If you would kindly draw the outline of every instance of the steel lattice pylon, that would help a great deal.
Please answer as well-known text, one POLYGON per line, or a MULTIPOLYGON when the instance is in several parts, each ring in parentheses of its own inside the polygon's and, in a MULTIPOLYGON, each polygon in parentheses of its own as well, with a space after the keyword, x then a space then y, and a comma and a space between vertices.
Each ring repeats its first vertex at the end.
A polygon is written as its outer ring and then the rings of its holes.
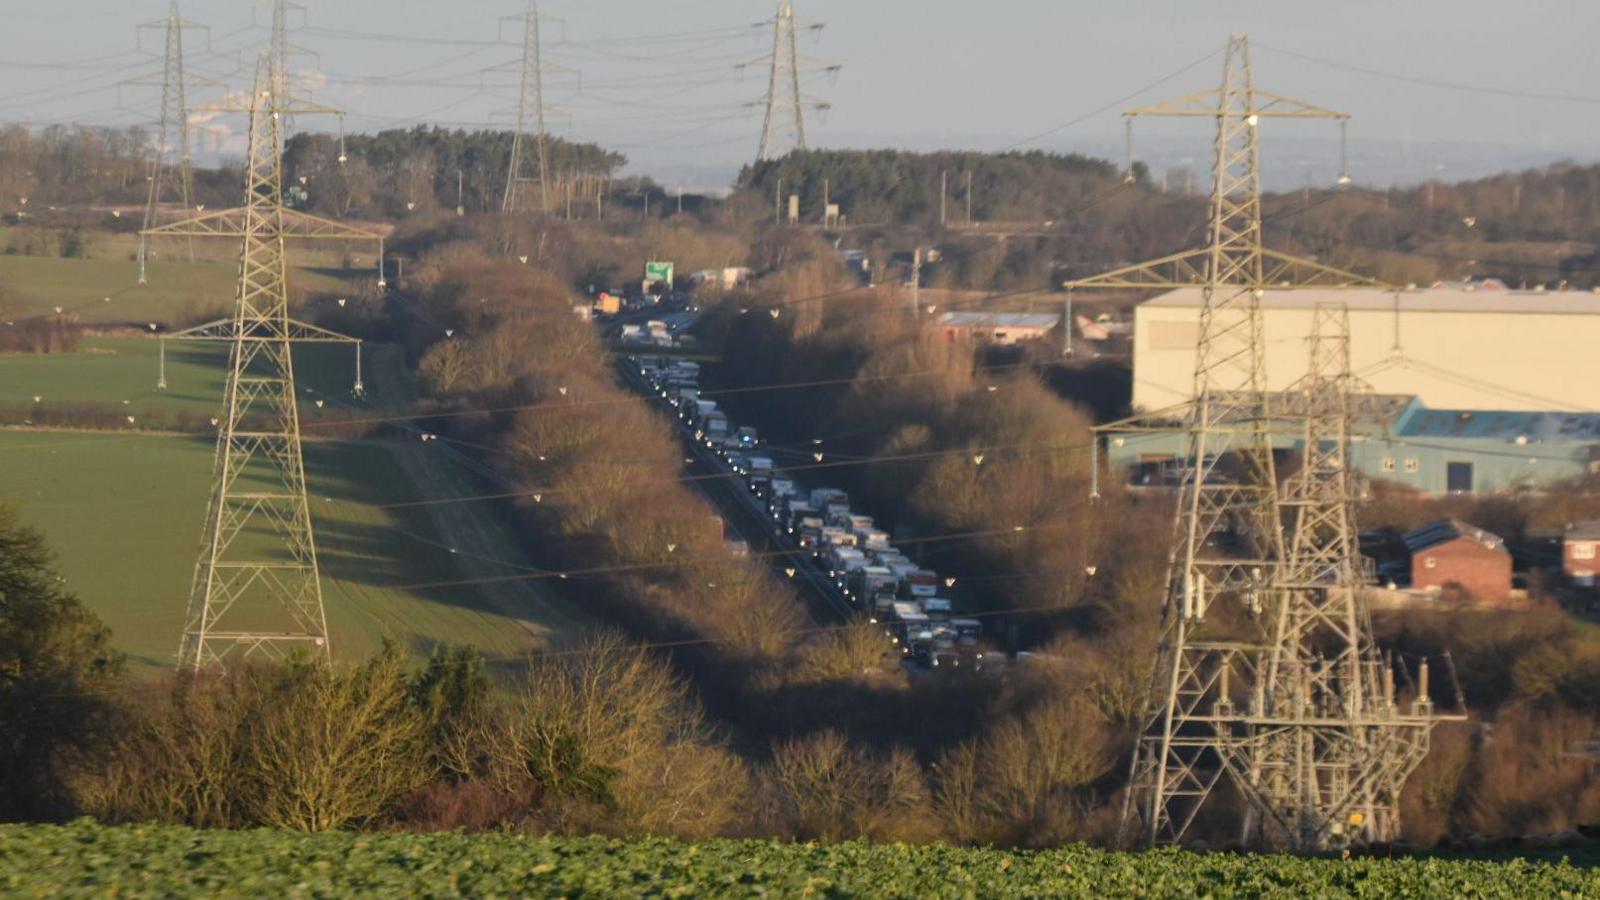
MULTIPOLYGON (((189 209, 193 199, 193 183, 191 167, 191 139, 185 95, 187 78, 184 67, 183 46, 183 30, 198 27, 181 19, 177 0, 172 0, 167 18, 161 25, 165 32, 161 104, 157 141, 152 153, 147 174, 147 198, 137 255, 139 284, 147 284, 147 247, 144 233, 155 226, 159 208, 168 187, 175 188, 182 208, 189 209)), ((193 261, 193 248, 191 242, 188 255, 193 261)))
POLYGON ((524 201, 522 195, 525 183, 530 179, 524 173, 525 135, 531 120, 533 125, 540 213, 549 214, 548 152, 543 89, 544 64, 541 51, 540 18, 536 0, 529 0, 527 11, 523 18, 524 29, 520 70, 520 91, 506 184, 502 204, 502 213, 520 212, 524 201))
POLYGON ((1394 693, 1393 670, 1376 648, 1362 588, 1372 581, 1360 554, 1353 512, 1356 491, 1348 462, 1352 422, 1371 394, 1353 378, 1350 366, 1348 312, 1343 305, 1320 304, 1313 308, 1308 373, 1286 396, 1287 416, 1303 421, 1301 469, 1284 481, 1280 503, 1287 532, 1286 555, 1275 579, 1278 599, 1267 619, 1270 637, 1242 726, 1224 758, 1235 766, 1259 816, 1248 821, 1245 835, 1268 845, 1315 849, 1343 843, 1389 841, 1399 837, 1399 794, 1406 778, 1427 753, 1432 725, 1438 720, 1424 692, 1403 713, 1394 693))
POLYGON ((797 51, 796 22, 793 4, 786 1, 779 4, 773 21, 773 39, 769 71, 769 81, 762 135, 756 159, 760 161, 771 158, 785 119, 792 115, 794 149, 806 150, 802 100, 799 83, 800 72, 797 51))
POLYGON ((1179 843, 1225 777, 1235 785, 1251 809, 1239 829, 1245 838, 1303 849, 1324 846, 1353 819, 1331 821, 1342 813, 1360 813, 1364 836, 1371 837, 1375 810, 1416 763, 1367 767, 1358 755, 1403 756, 1389 746, 1412 725, 1397 730, 1387 708, 1373 701, 1370 684, 1386 682, 1371 650, 1371 630, 1356 603, 1358 560, 1350 532, 1342 443, 1332 456, 1317 455, 1291 492, 1298 517, 1286 531, 1271 438, 1291 421, 1315 423, 1319 449, 1329 428, 1344 435, 1349 420, 1276 407, 1266 390, 1260 301, 1266 288, 1374 286, 1372 279, 1262 247, 1258 128, 1262 118, 1347 119, 1342 114, 1254 88, 1246 37, 1234 34, 1227 43, 1221 88, 1130 111, 1129 116, 1199 116, 1216 121, 1209 241, 1204 247, 1065 284, 1071 288, 1169 289, 1199 285, 1203 293, 1192 396, 1185 404, 1103 430, 1167 430, 1177 420, 1186 434, 1164 612, 1164 631, 1155 660, 1148 717, 1132 760, 1123 823, 1146 844, 1179 843), (1329 633, 1344 636, 1339 664, 1324 666, 1318 653, 1329 633), (1339 479, 1322 479, 1331 465, 1341 469, 1339 479), (1373 769, 1388 773, 1380 786, 1373 769))
POLYGON ((226 341, 230 349, 210 497, 179 655, 181 670, 221 665, 229 656, 262 653, 277 657, 303 647, 326 659, 330 651, 306 486, 291 347, 295 340, 358 342, 290 318, 284 239, 293 237, 377 239, 378 234, 287 210, 282 206, 282 121, 287 114, 329 110, 291 101, 273 89, 286 82, 278 69, 278 55, 262 54, 248 106, 250 131, 244 206, 148 230, 153 235, 242 237, 239 281, 233 316, 167 336, 171 338, 226 341))

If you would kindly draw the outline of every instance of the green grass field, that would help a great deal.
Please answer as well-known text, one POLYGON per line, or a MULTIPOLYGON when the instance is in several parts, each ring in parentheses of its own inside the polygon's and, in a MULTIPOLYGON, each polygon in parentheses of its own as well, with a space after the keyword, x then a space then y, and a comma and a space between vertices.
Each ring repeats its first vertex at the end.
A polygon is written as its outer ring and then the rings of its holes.
MULTIPOLYGON (((93 258, 67 258, 0 255, 0 286, 4 287, 0 310, 5 318, 50 314, 56 307, 78 316, 85 324, 120 322, 176 322, 218 315, 227 308, 235 293, 238 270, 236 261, 157 262, 148 267, 148 284, 137 284, 137 263, 127 259, 93 258)), ((292 287, 314 293, 351 293, 375 276, 375 270, 364 268, 349 270, 293 267, 289 273, 292 287)), ((364 256, 370 260, 375 255, 369 251, 364 256)))
MULTIPOLYGON (((25 522, 41 530, 58 557, 59 570, 69 587, 112 628, 116 645, 130 656, 130 669, 142 676, 173 666, 209 488, 213 442, 201 438, 109 433, 0 431, 0 501, 17 506, 25 522)), ((517 655, 547 642, 547 637, 492 608, 472 586, 418 590, 407 586, 462 578, 461 570, 448 542, 436 534, 425 509, 391 510, 382 506, 418 499, 388 448, 373 443, 308 442, 305 453, 330 631, 336 656, 360 656, 376 648, 383 638, 395 639, 420 655, 438 641, 470 643, 495 656, 517 655)))
MULTIPOLYGON (((94 337, 85 339, 77 352, 65 354, 0 353, 0 410, 27 410, 38 396, 45 406, 87 401, 127 406, 129 415, 167 418, 184 413, 215 415, 221 403, 227 350, 224 344, 166 341, 166 391, 157 391, 160 341, 150 337, 94 337)), ((348 345, 307 344, 296 347, 294 354, 297 379, 302 391, 302 420, 308 423, 337 410, 364 409, 379 403, 402 405, 408 399, 371 397, 359 402, 351 396, 355 370, 354 349, 348 345)), ((380 365, 397 365, 398 347, 384 345, 364 348, 367 369, 380 365)))
POLYGON ((1600 877, 1592 869, 1559 862, 1424 858, 1309 858, 1164 850, 1141 853, 1106 852, 1078 845, 1040 852, 853 843, 824 845, 751 840, 717 840, 690 844, 661 839, 532 838, 501 834, 296 833, 261 830, 226 832, 155 826, 100 827, 83 821, 67 826, 0 826, 0 893, 17 896, 184 896, 675 897, 1118 897, 1192 898, 1273 897, 1593 897, 1600 893, 1600 877))

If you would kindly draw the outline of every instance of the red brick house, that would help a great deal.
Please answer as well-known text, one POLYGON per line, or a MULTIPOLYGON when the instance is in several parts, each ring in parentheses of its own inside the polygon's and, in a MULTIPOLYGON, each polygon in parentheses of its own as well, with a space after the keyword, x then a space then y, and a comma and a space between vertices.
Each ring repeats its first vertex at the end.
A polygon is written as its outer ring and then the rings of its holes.
POLYGON ((1480 602, 1502 602, 1507 600, 1511 589, 1512 559, 1501 538, 1474 526, 1454 519, 1445 519, 1404 534, 1403 540, 1411 556, 1412 589, 1422 591, 1438 591, 1448 586, 1458 586, 1480 602))
POLYGON ((1594 586, 1596 579, 1596 574, 1600 569, 1600 520, 1591 520, 1577 523, 1568 528, 1564 534, 1562 568, 1564 573, 1576 584, 1584 586, 1594 586))

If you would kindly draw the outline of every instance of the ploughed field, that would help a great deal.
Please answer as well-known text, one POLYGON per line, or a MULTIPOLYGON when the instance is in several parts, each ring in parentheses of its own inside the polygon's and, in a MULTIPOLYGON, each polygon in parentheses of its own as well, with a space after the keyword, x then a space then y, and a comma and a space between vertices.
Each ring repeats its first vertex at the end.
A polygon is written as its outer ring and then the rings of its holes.
POLYGON ((1576 897, 1600 895, 1600 874, 1564 861, 1498 861, 1432 858, 1307 858, 1236 854, 1199 854, 1176 850, 1121 854, 1076 846, 1032 852, 855 843, 821 845, 749 840, 716 840, 690 844, 661 839, 531 838, 505 834, 299 833, 263 830, 225 832, 154 826, 103 827, 82 821, 66 826, 0 826, 0 894, 22 896, 293 896, 804 897, 1337 897, 1576 897))

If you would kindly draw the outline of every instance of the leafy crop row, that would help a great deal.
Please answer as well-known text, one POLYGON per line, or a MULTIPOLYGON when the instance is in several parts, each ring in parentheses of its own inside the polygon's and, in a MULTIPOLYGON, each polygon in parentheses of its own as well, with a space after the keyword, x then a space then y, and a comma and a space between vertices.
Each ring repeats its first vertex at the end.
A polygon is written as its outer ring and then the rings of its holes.
POLYGON ((103 827, 84 822, 65 826, 0 826, 0 895, 11 896, 206 896, 499 895, 584 897, 651 896, 716 897, 787 896, 993 897, 1124 896, 1154 897, 1327 896, 1575 897, 1600 895, 1600 875, 1568 863, 1428 859, 1323 859, 1162 851, 1132 854, 1072 847, 1040 852, 1007 852, 932 846, 875 845, 859 842, 827 846, 724 840, 692 844, 661 840, 527 838, 512 835, 301 833, 266 831, 200 831, 175 827, 103 827))

